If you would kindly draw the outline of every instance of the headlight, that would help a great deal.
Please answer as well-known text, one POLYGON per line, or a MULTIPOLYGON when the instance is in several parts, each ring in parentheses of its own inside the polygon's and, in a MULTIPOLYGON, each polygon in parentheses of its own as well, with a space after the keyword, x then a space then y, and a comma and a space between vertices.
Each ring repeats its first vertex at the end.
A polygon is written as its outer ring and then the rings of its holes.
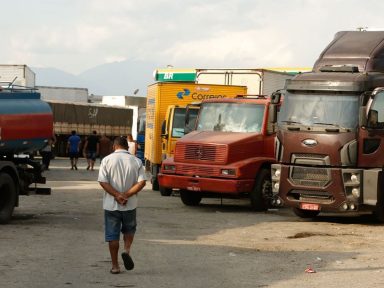
POLYGON ((352 174, 350 179, 351 179, 352 182, 357 183, 358 181, 359 180, 357 175, 356 174, 352 174))
POLYGON ((351 192, 352 194, 355 198, 359 198, 360 196, 360 192, 359 188, 353 188, 351 192))
POLYGON ((164 165, 163 168, 164 166, 164 170, 169 171, 170 171, 174 172, 176 169, 175 165, 164 165))
POLYGON ((234 169, 222 169, 221 172, 222 175, 231 176, 235 176, 236 174, 236 170, 234 169))
POLYGON ((275 183, 273 189, 274 187, 274 191, 279 191, 279 182, 277 182, 275 183))
POLYGON ((280 169, 276 169, 274 173, 274 176, 278 178, 279 178, 281 174, 281 170, 280 169))

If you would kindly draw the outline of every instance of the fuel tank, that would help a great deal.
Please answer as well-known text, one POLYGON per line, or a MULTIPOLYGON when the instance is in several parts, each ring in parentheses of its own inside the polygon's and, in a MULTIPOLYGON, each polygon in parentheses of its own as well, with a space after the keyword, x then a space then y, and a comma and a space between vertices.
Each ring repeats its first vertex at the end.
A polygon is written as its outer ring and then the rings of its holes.
POLYGON ((9 89, 0 88, 0 155, 16 154, 35 151, 40 149, 46 145, 47 141, 53 134, 53 115, 50 106, 45 102, 40 99, 40 93, 33 90, 20 91, 16 91, 9 89))

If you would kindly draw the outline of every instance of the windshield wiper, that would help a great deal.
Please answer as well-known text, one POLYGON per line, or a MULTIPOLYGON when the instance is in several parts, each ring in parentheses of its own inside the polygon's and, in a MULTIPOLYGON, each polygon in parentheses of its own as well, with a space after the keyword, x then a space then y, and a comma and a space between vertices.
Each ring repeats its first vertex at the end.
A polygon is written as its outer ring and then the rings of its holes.
POLYGON ((312 124, 321 125, 333 126, 340 127, 338 124, 329 123, 316 122, 312 124))
POLYGON ((280 121, 281 123, 294 124, 302 124, 302 123, 295 121, 287 120, 283 120, 285 121, 280 121))
POLYGON ((325 130, 329 132, 337 132, 341 129, 342 130, 350 131, 350 129, 345 127, 340 126, 339 124, 329 123, 316 122, 312 124, 317 125, 332 126, 336 128, 331 129, 333 128, 326 128, 325 130))

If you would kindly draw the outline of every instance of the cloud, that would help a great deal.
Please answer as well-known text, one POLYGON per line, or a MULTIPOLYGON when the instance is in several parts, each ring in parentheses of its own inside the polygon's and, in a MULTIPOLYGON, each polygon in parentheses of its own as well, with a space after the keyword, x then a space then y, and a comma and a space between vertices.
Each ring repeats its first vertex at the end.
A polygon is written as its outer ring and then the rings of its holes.
POLYGON ((292 53, 287 48, 288 43, 280 42, 281 36, 277 31, 246 30, 244 31, 232 31, 230 32, 222 31, 213 37, 202 38, 194 39, 190 41, 176 43, 164 53, 170 59, 171 63, 178 63, 190 66, 195 67, 194 62, 206 67, 218 65, 223 66, 233 65, 251 68, 266 66, 273 66, 286 64, 292 61, 292 53), (265 39, 268 34, 268 41, 256 41, 253 39, 265 39))
POLYGON ((182 4, 176 0, 145 0, 141 1, 125 0, 98 0, 81 1, 73 0, 14 0, 2 4, 2 11, 10 11, 18 6, 16 21, 12 13, 3 13, 1 31, 3 44, 0 48, 0 63, 23 63, 35 66, 56 67, 69 72, 78 73, 106 62, 121 61, 126 59, 159 62, 179 66, 198 67, 251 67, 288 65, 293 66, 311 66, 324 47, 332 38, 335 32, 341 30, 352 30, 358 27, 382 27, 381 19, 376 14, 384 8, 384 2, 377 0, 289 0, 235 0, 183 0, 182 4))

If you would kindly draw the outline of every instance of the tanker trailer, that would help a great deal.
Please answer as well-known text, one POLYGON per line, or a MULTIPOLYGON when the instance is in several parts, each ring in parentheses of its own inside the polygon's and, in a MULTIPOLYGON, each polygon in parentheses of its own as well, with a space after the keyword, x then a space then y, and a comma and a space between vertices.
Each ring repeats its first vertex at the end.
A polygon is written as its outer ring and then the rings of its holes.
POLYGON ((45 184, 45 177, 41 175, 42 169, 40 163, 32 160, 27 155, 44 147, 47 143, 53 132, 53 117, 49 105, 40 99, 40 94, 33 89, 19 88, 8 88, 0 87, 0 224, 4 224, 10 221, 14 209, 19 203, 19 195, 40 194, 50 194, 50 188, 45 188, 37 187, 37 184, 45 184))

